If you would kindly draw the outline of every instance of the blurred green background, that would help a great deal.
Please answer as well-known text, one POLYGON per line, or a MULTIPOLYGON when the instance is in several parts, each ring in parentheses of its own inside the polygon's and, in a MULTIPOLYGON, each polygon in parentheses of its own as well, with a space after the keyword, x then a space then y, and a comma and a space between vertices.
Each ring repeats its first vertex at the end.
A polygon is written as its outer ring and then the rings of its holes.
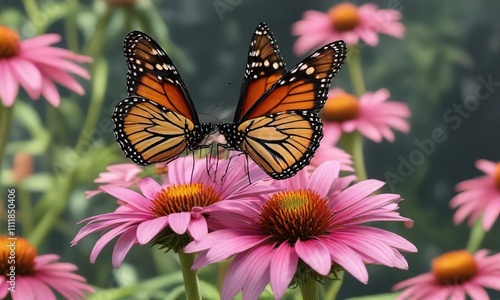
MULTIPOLYGON (((81 225, 74 224, 87 216, 114 210, 115 202, 102 194, 87 201, 83 191, 97 188, 93 181, 110 163, 126 162, 107 125, 115 104, 126 95, 126 65, 122 53, 123 38, 130 31, 136 29, 146 32, 161 44, 177 66, 203 119, 231 119, 237 103, 251 35, 258 22, 265 21, 273 31, 285 61, 289 67, 301 60, 291 51, 296 38, 291 35, 291 25, 302 17, 302 13, 309 9, 325 11, 339 1, 229 0, 139 1, 132 7, 109 6, 102 0, 90 1, 40 0, 40 23, 33 24, 26 21, 21 1, 1 0, 0 22, 15 28, 23 38, 30 38, 36 31, 55 32, 64 36, 61 45, 79 53, 93 56, 95 64, 87 65, 98 84, 82 81, 87 92, 84 97, 77 97, 60 88, 64 96, 60 108, 54 108, 45 101, 22 101, 18 106, 3 167, 3 186, 9 186, 7 170, 11 167, 13 153, 22 150, 30 152, 35 158, 35 174, 25 184, 35 208, 34 220, 42 219, 44 215, 53 213, 55 226, 39 245, 38 253, 58 253, 63 260, 77 264, 82 275, 92 284, 105 289, 130 284, 162 274, 173 274, 179 270, 175 256, 147 247, 133 247, 120 270, 113 270, 111 263, 112 246, 107 246, 94 266, 87 261, 98 234, 94 234, 75 247, 68 246, 81 225), (103 92, 100 110, 91 112, 98 124, 97 129, 82 133, 91 98, 103 92), (69 201, 67 207, 52 207, 51 197, 65 195, 69 201), (60 178, 71 176, 70 183, 61 183, 60 178), (227 10, 221 13, 216 7, 222 4, 227 10)), ((409 159, 411 153, 419 149, 415 141, 429 139, 434 129, 441 128, 446 132, 447 140, 439 145, 392 190, 406 198, 401 204, 401 214, 416 220, 411 231, 400 224, 385 227, 400 234, 415 244, 420 252, 406 256, 410 266, 409 272, 369 265, 370 279, 366 286, 347 275, 338 299, 387 292, 398 281, 428 271, 432 258, 446 251, 464 248, 470 231, 466 225, 453 226, 449 200, 455 195, 454 187, 459 181, 482 175, 473 165, 477 159, 500 160, 500 25, 500 1, 474 1, 458 0, 436 1, 396 0, 376 1, 378 8, 398 8, 403 14, 402 21, 407 30, 403 40, 381 35, 378 47, 364 47, 361 54, 367 89, 372 91, 385 87, 391 91, 391 99, 406 102, 412 111, 410 135, 396 133, 395 143, 365 141, 365 149, 368 177, 386 181, 387 171, 398 175, 401 159, 409 159), (497 86, 492 85, 489 96, 479 101, 476 110, 458 120, 450 121, 449 117, 458 116, 453 107, 476 96, 476 88, 481 82, 481 78, 498 82, 497 86)), ((496 252, 500 249, 500 226, 498 222, 487 235, 482 246, 496 252)), ((174 297, 183 289, 179 277, 160 292, 149 293, 147 297, 162 299, 167 295, 174 297)), ((332 85, 353 92, 346 69, 342 70, 332 85)), ((201 278, 208 280, 215 272, 214 267, 201 272, 201 278)), ((360 5, 366 1, 351 1, 360 5)))

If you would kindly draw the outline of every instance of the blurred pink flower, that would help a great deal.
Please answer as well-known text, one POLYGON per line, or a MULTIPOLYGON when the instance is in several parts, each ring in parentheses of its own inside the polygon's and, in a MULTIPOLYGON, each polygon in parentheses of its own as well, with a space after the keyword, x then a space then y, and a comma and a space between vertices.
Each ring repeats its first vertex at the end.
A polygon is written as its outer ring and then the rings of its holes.
POLYGON ((374 92, 368 92, 364 94, 358 99, 353 95, 347 93, 339 87, 330 91, 328 99, 325 106, 321 112, 321 115, 324 122, 324 132, 333 135, 333 137, 339 139, 343 132, 349 133, 357 130, 366 137, 376 142, 381 142, 383 138, 391 142, 395 141, 395 137, 391 129, 393 128, 404 133, 409 132, 410 128, 407 118, 410 118, 411 113, 407 105, 403 102, 387 101, 390 95, 389 91, 384 88, 374 92))
POLYGON ((364 263, 375 263, 403 269, 408 269, 406 261, 399 251, 415 252, 416 248, 408 241, 393 233, 362 224, 369 222, 384 221, 410 221, 397 213, 400 196, 395 194, 372 194, 385 184, 376 180, 361 181, 346 189, 355 177, 339 178, 339 166, 337 162, 325 162, 311 174, 303 170, 290 179, 279 181, 282 191, 271 195, 267 201, 236 201, 225 211, 219 211, 209 216, 213 224, 218 224, 217 228, 202 239, 191 242, 183 251, 188 252, 198 252, 192 268, 199 268, 235 256, 228 269, 222 292, 222 299, 233 299, 241 290, 243 299, 257 299, 269 282, 276 298, 281 298, 295 276, 307 276, 315 272, 321 276, 326 276, 341 267, 363 283, 367 283, 369 277, 364 263), (313 271, 298 272, 299 262, 313 271))
POLYGON ((113 212, 90 217, 82 221, 87 223, 77 234, 71 245, 77 244, 84 237, 94 232, 107 231, 97 242, 92 251, 90 260, 93 264, 101 250, 114 238, 119 236, 113 252, 112 262, 113 266, 118 267, 131 247, 136 244, 143 245, 151 241, 155 243, 159 241, 173 241, 178 244, 161 244, 178 252, 188 241, 181 236, 188 234, 190 239, 198 240, 207 234, 208 229, 206 216, 216 211, 232 205, 233 201, 225 201, 250 197, 257 197, 261 194, 275 189, 272 184, 260 184, 260 180, 269 178, 256 164, 252 163, 247 164, 247 160, 242 156, 235 156, 230 160, 218 160, 217 170, 210 168, 215 162, 211 161, 208 167, 206 159, 194 160, 190 157, 179 158, 167 165, 168 171, 168 183, 162 186, 150 178, 145 178, 139 181, 138 185, 142 194, 121 187, 107 186, 101 186, 103 191, 121 200, 123 204, 113 212), (252 180, 249 184, 249 175, 252 180))
POLYGON ((36 100, 42 95, 56 108, 60 102, 60 96, 54 82, 58 83, 63 86, 80 95, 84 95, 84 88, 69 74, 71 73, 87 79, 91 78, 88 71, 72 62, 92 62, 91 58, 87 56, 78 55, 66 49, 48 46, 60 41, 61 37, 56 34, 46 34, 23 41, 19 41, 18 35, 12 30, 6 27, 0 26, 0 98, 5 106, 11 106, 17 97, 19 86, 20 85, 24 88, 31 99, 36 100))
POLYGON ((2 246, 0 249, 0 299, 9 299, 18 300, 33 299, 35 300, 56 299, 55 291, 65 298, 70 300, 77 299, 86 299, 86 293, 94 293, 93 288, 86 284, 86 279, 74 273, 78 268, 73 264, 58 262, 60 256, 53 254, 41 255, 37 256, 36 250, 25 238, 17 237, 14 241, 12 236, 0 236, 0 243, 2 246), (11 264, 9 258, 12 244, 16 252, 15 265, 11 264), (10 266, 15 266, 14 274, 12 279, 10 273, 11 271, 10 266), (14 290, 8 290, 13 287, 11 282, 14 279, 14 290))
POLYGON ((464 250, 459 250, 446 253, 434 259, 432 263, 432 272, 423 274, 406 280, 397 284, 392 288, 395 290, 403 290, 401 294, 397 297, 397 300, 420 300, 431 299, 435 300, 464 299, 468 298, 480 300, 485 300, 490 299, 484 288, 488 288, 500 290, 500 254, 496 254, 491 256, 487 256, 488 251, 484 250, 477 251, 473 256, 468 252, 464 250))
POLYGON ((127 188, 133 186, 138 183, 140 179, 139 174, 144 170, 136 164, 128 163, 123 164, 119 164, 111 165, 106 168, 109 171, 100 173, 98 178, 93 181, 96 183, 103 183, 103 185, 99 186, 97 190, 84 191, 88 199, 98 194, 103 192, 102 187, 105 186, 110 186, 127 188))
POLYGON ((460 223, 469 217, 468 224, 470 227, 482 215, 482 224, 485 231, 489 231, 499 216, 500 212, 500 163, 496 163, 488 160, 478 160, 475 165, 480 170, 487 175, 476 178, 463 181, 456 185, 456 191, 459 192, 450 202, 451 209, 458 208, 454 216, 455 225, 460 223))
POLYGON ((340 171, 354 171, 352 158, 350 154, 339 148, 335 146, 338 141, 338 136, 331 131, 324 131, 324 135, 320 143, 320 147, 316 151, 308 167, 305 167, 310 171, 312 171, 320 165, 325 162, 330 160, 337 161, 340 165, 340 171))
POLYGON ((355 45, 362 39, 368 46, 376 46, 379 41, 378 33, 383 33, 398 38, 403 38, 405 30, 404 25, 400 22, 401 14, 399 11, 392 9, 379 9, 375 4, 369 3, 362 5, 358 7, 350 3, 345 2, 336 5, 331 8, 328 13, 312 10, 304 12, 302 20, 296 22, 292 27, 292 34, 298 36, 298 38, 294 46, 294 51, 297 55, 301 55, 319 46, 338 40, 343 40, 349 45, 355 45))

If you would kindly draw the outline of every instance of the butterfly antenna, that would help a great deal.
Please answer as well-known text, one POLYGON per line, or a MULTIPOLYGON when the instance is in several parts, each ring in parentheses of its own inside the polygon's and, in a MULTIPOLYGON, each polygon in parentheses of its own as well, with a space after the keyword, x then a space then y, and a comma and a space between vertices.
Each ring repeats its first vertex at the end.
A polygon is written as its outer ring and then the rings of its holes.
POLYGON ((190 181, 192 184, 194 175, 195 159, 195 153, 196 152, 192 151, 193 160, 193 164, 191 170, 191 177, 190 181))

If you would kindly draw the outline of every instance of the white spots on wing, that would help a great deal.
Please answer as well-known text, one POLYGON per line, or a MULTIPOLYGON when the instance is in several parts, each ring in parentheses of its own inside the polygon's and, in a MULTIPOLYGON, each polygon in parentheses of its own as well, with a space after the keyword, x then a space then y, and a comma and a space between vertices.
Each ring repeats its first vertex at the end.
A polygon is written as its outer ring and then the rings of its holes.
MULTIPOLYGON (((305 71, 306 74, 309 75, 313 74, 315 70, 315 68, 313 67, 308 67, 305 71)), ((318 78, 318 75, 315 76, 318 78)))
POLYGON ((273 65, 273 67, 276 71, 280 66, 280 64, 278 62, 274 62, 273 65))
POLYGON ((264 66, 267 67, 269 67, 270 63, 269 60, 266 59, 264 62, 264 66))

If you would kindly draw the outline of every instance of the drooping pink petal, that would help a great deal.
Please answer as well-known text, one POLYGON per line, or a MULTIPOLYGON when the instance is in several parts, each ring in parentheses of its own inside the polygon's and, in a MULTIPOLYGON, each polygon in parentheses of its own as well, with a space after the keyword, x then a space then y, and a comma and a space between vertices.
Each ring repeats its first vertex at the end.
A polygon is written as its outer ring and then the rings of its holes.
POLYGON ((287 243, 283 243, 276 248, 274 252, 273 257, 270 262, 270 284, 272 289, 274 293, 275 298, 281 299, 294 276, 297 268, 298 260, 298 256, 294 248, 290 247, 287 243))
POLYGON ((331 262, 330 255, 328 250, 320 241, 314 240, 302 241, 298 239, 295 245, 295 249, 299 257, 308 265, 319 274, 325 276, 330 272, 331 266, 331 262))
POLYGON ((142 245, 149 243, 153 238, 169 224, 169 217, 165 216, 164 217, 154 218, 150 220, 145 221, 138 225, 137 230, 137 241, 142 245))
POLYGON ((11 59, 12 61, 10 63, 11 71, 15 78, 19 83, 27 92, 31 99, 36 99, 40 96, 41 92, 42 77, 39 70, 34 64, 27 60, 16 58, 18 59, 11 59))
POLYGON ((116 269, 120 266, 124 259, 126 255, 129 251, 133 245, 138 243, 137 237, 136 228, 130 228, 121 235, 118 239, 116 243, 113 251, 112 260, 112 264, 116 269))
POLYGON ((174 213, 169 215, 168 218, 168 223, 170 227, 175 233, 179 234, 183 234, 186 232, 191 219, 191 213, 189 212, 182 212, 180 213, 174 213))
POLYGON ((5 106, 10 107, 14 102, 18 92, 19 87, 18 83, 15 79, 13 72, 11 69, 10 62, 6 60, 0 59, 0 70, 2 70, 2 73, 0 77, 0 97, 2 102, 5 106))

